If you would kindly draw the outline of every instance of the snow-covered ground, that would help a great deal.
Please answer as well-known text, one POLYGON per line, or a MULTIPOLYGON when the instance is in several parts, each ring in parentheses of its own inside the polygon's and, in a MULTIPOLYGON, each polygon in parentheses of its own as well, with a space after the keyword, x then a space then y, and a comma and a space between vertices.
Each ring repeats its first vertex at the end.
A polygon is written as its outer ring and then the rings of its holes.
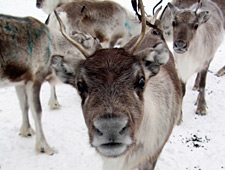
MULTIPOLYGON (((43 108, 43 115, 42 119, 44 131, 49 144, 58 150, 58 153, 51 156, 44 154, 37 153, 35 149, 35 136, 28 138, 19 136, 19 131, 21 123, 21 112, 15 91, 13 87, 1 88, 0 91, 0 170, 101 170, 102 163, 100 158, 93 148, 90 147, 87 132, 80 105, 80 99, 75 89, 66 85, 61 85, 57 86, 58 99, 62 106, 60 110, 50 110, 48 106, 48 102, 50 91, 48 83, 44 83, 41 92, 41 100, 43 108)), ((215 76, 216 71, 224 65, 225 45, 225 41, 219 49, 210 67, 207 80, 206 94, 206 98, 208 105, 208 114, 205 116, 199 116, 195 115, 196 106, 194 104, 197 97, 197 92, 191 90, 195 76, 193 76, 187 85, 187 93, 184 99, 183 110, 183 123, 179 126, 175 127, 171 136, 164 148, 156 166, 156 170, 225 170, 225 76, 220 78, 215 76)), ((36 9, 35 4, 35 0, 0 0, 0 13, 21 16, 33 16, 44 22, 47 17, 41 10, 36 9)), ((144 0, 145 6, 151 9, 159 0, 144 0)), ((131 10, 130 0, 116 0, 120 3, 131 10)), ((32 126, 35 126, 31 117, 32 126)))

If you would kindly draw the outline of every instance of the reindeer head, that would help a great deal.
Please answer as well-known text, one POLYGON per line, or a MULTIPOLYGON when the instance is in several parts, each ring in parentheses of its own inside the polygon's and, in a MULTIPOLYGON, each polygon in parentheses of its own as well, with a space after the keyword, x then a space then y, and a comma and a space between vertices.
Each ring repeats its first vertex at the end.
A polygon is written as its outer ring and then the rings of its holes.
MULTIPOLYGON (((117 157, 125 154, 135 146, 136 142, 136 135, 141 123, 144 114, 143 109, 144 99, 143 94, 152 76, 154 76, 159 72, 160 66, 166 63, 169 58, 169 52, 161 41, 154 41, 158 38, 151 38, 150 35, 157 35, 151 31, 149 31, 147 36, 145 36, 145 17, 142 18, 142 35, 139 37, 134 37, 124 48, 102 49, 96 51, 85 60, 80 61, 78 68, 74 68, 66 61, 61 57, 55 55, 52 59, 53 66, 56 71, 59 70, 60 74, 70 76, 66 73, 73 71, 73 75, 74 81, 69 81, 69 83, 77 89, 82 101, 82 108, 86 124, 88 128, 90 143, 100 154, 106 157, 117 157)), ((143 17, 144 13, 142 1, 140 0, 142 12, 143 17)))
MULTIPOLYGON (((199 13, 197 13, 197 9, 201 6, 199 4, 195 11, 184 9, 185 10, 180 10, 171 4, 169 2, 168 5, 171 11, 172 17, 172 24, 171 22, 173 29, 173 47, 176 53, 181 53, 179 54, 185 53, 188 49, 190 45, 190 43, 201 25, 205 23, 209 20, 210 16, 209 12, 207 11, 202 11, 199 13)), ((201 2, 198 3, 200 4, 201 2)))

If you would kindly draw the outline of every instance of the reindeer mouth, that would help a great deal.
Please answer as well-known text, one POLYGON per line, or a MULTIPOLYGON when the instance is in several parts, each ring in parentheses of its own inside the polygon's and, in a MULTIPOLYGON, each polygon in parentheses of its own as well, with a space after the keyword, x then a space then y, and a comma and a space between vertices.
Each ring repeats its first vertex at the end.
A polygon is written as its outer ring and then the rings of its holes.
POLYGON ((179 48, 175 47, 173 48, 176 53, 181 54, 185 53, 187 50, 186 48, 179 48))
POLYGON ((188 47, 187 43, 184 43, 186 42, 179 40, 181 41, 175 41, 173 47, 174 51, 179 54, 182 54, 186 52, 188 47))
POLYGON ((106 157, 109 157, 114 158, 118 157, 122 155, 128 150, 130 146, 122 143, 118 143, 110 142, 111 143, 106 143, 101 145, 97 147, 96 148, 97 151, 102 155, 106 157))

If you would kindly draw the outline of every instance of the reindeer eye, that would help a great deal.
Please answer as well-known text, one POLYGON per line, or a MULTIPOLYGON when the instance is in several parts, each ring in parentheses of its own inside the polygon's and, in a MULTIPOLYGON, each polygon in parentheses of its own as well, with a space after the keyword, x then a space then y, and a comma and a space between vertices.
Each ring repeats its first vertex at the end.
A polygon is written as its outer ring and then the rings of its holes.
POLYGON ((194 26, 194 30, 195 28, 197 30, 199 25, 197 24, 195 24, 194 26))
POLYGON ((78 82, 77 84, 77 88, 81 95, 85 90, 85 87, 83 83, 82 82, 78 82))
POLYGON ((172 26, 175 27, 176 25, 175 21, 172 21, 172 26))
POLYGON ((145 83, 145 79, 146 78, 142 77, 139 79, 138 86, 139 88, 144 89, 145 83))
POLYGON ((159 32, 157 30, 153 29, 152 32, 152 34, 157 35, 159 35, 159 32))

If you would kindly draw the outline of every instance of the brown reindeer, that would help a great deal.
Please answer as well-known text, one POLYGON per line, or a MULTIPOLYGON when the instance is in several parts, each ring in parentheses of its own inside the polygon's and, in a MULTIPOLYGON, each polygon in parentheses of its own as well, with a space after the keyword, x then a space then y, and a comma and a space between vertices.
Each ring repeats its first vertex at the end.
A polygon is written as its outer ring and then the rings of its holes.
MULTIPOLYGON (((34 131, 30 125, 28 115, 28 110, 30 109, 34 118, 36 133, 36 147, 39 152, 44 152, 48 154, 53 154, 54 150, 49 146, 45 138, 41 122, 42 110, 40 100, 40 90, 42 83, 46 80, 52 83, 56 82, 58 80, 53 69, 50 65, 51 57, 54 55, 60 55, 65 56, 70 63, 75 66, 77 65, 76 60, 83 57, 82 53, 63 37, 60 32, 50 28, 32 17, 21 18, 4 15, 0 15, 0 87, 4 86, 13 85, 15 86, 22 112, 22 125, 20 129, 20 134, 25 137, 34 135, 34 131)), ((80 48, 86 48, 87 51, 92 52, 94 47, 97 47, 98 43, 91 37, 84 37, 79 34, 73 37, 78 41, 84 39, 82 46, 77 43, 80 48)), ((60 76, 60 80, 68 82, 71 81, 68 77, 64 77, 60 76)), ((68 68, 67 70, 67 74, 72 74, 68 68)))
POLYGON ((217 49, 223 40, 224 32, 223 28, 224 22, 223 14, 216 4, 208 0, 203 0, 202 3, 195 4, 189 8, 183 9, 179 9, 173 5, 169 3, 168 6, 170 9, 172 18, 173 36, 173 43, 174 55, 178 71, 179 76, 183 83, 183 89, 185 93, 185 84, 188 80, 194 73, 198 73, 195 83, 194 88, 200 91, 197 100, 197 108, 196 113, 202 115, 206 114, 205 87, 206 81, 206 77, 209 65, 212 60, 217 49), (196 11, 199 10, 199 12, 196 11))
MULTIPOLYGON (((52 58, 52 66, 58 73, 67 75, 66 70, 70 68, 74 70, 74 81, 70 84, 75 87, 78 91, 82 100, 81 104, 85 121, 88 128, 90 143, 103 158, 103 170, 130 170, 136 168, 140 170, 153 170, 159 155, 177 121, 180 117, 182 101, 182 91, 181 84, 176 71, 172 54, 170 53, 160 30, 152 23, 154 27, 149 29, 145 35, 145 15, 142 1, 140 0, 142 15, 142 34, 133 38, 124 48, 107 48, 98 50, 91 56, 88 55, 86 60, 81 60, 78 67, 74 67, 62 57, 56 56, 52 58)), ((63 32, 64 32, 62 22, 56 12, 56 15, 59 20, 63 32)))

